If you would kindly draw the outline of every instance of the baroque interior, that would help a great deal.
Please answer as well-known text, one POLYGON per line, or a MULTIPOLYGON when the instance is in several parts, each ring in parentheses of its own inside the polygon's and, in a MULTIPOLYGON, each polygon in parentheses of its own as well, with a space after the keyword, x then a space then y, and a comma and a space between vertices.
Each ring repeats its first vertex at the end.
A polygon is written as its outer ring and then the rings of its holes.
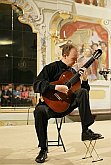
POLYGON ((55 60, 59 60, 61 57, 61 46, 67 42, 71 42, 77 45, 80 55, 77 62, 78 65, 75 64, 74 67, 77 69, 82 66, 85 62, 87 60, 91 57, 91 49, 94 53, 95 49, 101 48, 103 51, 101 58, 97 61, 95 61, 93 65, 89 68, 89 77, 91 88, 90 96, 91 100, 91 105, 92 109, 101 109, 105 108, 108 109, 111 107, 110 102, 111 95, 110 84, 110 74, 107 75, 107 82, 103 75, 99 74, 99 71, 105 69, 110 69, 111 64, 110 60, 111 44, 110 36, 111 26, 110 13, 108 8, 111 4, 107 0, 107 4, 100 2, 94 1, 93 3, 89 1, 86 3, 83 1, 63 1, 50 1, 44 2, 41 0, 40 1, 34 0, 27 1, 25 0, 1 0, 0 3, 6 4, 10 4, 13 10, 19 10, 18 20, 22 23, 31 26, 32 32, 37 34, 37 75, 43 67, 50 62, 55 60), (102 16, 103 10, 106 12, 106 16, 102 16), (107 95, 109 99, 106 103, 107 95), (96 97, 94 94, 96 90, 96 97), (103 101, 101 105, 101 100, 103 101))

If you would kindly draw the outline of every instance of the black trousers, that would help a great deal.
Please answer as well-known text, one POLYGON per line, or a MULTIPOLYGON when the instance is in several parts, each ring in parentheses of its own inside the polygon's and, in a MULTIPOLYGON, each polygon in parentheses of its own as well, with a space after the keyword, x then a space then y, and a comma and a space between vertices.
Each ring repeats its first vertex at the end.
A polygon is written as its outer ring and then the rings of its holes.
POLYGON ((81 121, 82 127, 89 126, 94 123, 94 120, 90 110, 89 99, 89 95, 87 90, 82 88, 81 88, 75 92, 72 98, 72 101, 70 106, 67 111, 61 113, 57 113, 53 111, 43 102, 38 103, 34 111, 35 125, 35 127, 39 143, 39 147, 44 148, 46 148, 47 132, 48 120, 51 118, 56 118, 63 117, 67 115, 71 112, 76 108, 78 107, 81 121))

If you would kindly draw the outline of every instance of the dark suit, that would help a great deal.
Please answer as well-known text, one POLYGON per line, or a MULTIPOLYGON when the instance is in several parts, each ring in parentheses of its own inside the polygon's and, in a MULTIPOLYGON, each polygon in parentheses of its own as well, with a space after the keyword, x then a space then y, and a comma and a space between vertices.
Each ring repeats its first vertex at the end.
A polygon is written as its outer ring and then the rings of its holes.
MULTIPOLYGON (((89 93, 90 87, 88 83, 88 81, 83 81, 81 84, 81 88, 75 92, 74 92, 70 106, 66 111, 61 113, 57 113, 50 109, 45 103, 40 101, 37 105, 34 112, 35 122, 35 127, 37 134, 39 142, 39 146, 43 148, 47 147, 46 146, 47 135, 47 131, 48 119, 58 117, 62 117, 68 114, 72 111, 77 107, 78 107, 82 125, 82 128, 90 126, 92 123, 93 125, 94 120, 90 110, 89 99, 89 93)), ((61 74, 65 71, 70 69, 68 66, 61 61, 57 61, 45 66, 38 76, 36 78, 34 82, 34 91, 40 93, 41 95, 48 91, 55 89, 55 85, 49 83, 58 80, 61 74)), ((77 73, 76 72, 73 68, 73 73, 77 73)))

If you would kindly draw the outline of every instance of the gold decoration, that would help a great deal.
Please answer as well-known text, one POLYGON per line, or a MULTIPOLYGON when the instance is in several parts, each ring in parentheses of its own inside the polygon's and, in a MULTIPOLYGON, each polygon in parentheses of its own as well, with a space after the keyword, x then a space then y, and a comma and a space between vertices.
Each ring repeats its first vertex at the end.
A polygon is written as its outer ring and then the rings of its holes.
POLYGON ((60 38, 60 34, 56 29, 55 33, 54 30, 51 34, 51 37, 55 44, 57 44, 61 43, 65 41, 67 41, 65 31, 63 32, 64 38, 60 38))
POLYGON ((62 11, 59 12, 61 18, 65 20, 65 19, 69 19, 71 16, 72 15, 68 12, 62 11))

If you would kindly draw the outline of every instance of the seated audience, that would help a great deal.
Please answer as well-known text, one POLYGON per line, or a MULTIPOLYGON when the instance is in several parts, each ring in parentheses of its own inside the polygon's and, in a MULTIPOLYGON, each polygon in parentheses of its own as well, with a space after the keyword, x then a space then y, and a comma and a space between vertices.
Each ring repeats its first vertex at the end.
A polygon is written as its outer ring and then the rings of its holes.
POLYGON ((10 92, 9 87, 7 84, 6 87, 5 85, 3 91, 2 89, 1 98, 1 105, 4 106, 11 106, 12 94, 12 92, 10 92))

